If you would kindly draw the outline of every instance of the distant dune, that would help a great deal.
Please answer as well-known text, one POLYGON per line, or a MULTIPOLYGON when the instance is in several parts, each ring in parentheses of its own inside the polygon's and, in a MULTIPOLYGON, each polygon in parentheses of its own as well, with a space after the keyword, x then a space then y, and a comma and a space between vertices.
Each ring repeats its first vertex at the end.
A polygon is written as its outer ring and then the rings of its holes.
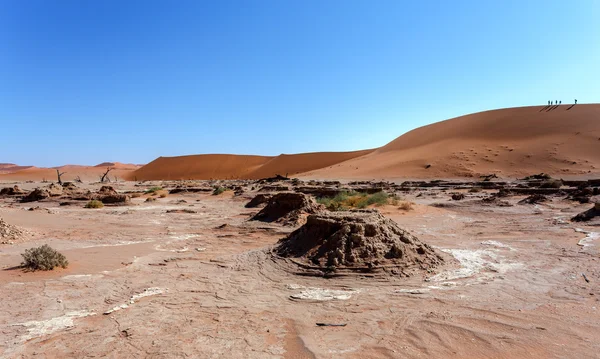
POLYGON ((15 164, 9 163, 0 163, 0 174, 6 174, 11 173, 25 169, 32 167, 33 166, 20 166, 15 164))
POLYGON ((272 159, 273 157, 245 155, 208 154, 204 155, 195 155, 171 157, 160 157, 135 171, 129 174, 129 179, 134 180, 147 180, 170 179, 174 180, 183 179, 220 179, 247 178, 249 174, 272 159))
MULTIPOLYGON (((160 157, 144 166, 107 162, 94 166, 63 165, 60 170, 67 172, 66 181, 78 176, 86 180, 97 180, 106 166, 116 168, 110 175, 129 180, 229 179, 255 179, 269 177, 278 174, 306 178, 331 179, 349 179, 458 178, 492 174, 502 177, 517 177, 543 172, 556 176, 573 177, 599 176, 600 172, 600 104, 584 105, 580 104, 573 107, 566 105, 555 107, 525 107, 494 110, 459 117, 415 129, 376 149, 351 152, 323 152, 270 156, 211 154, 170 157, 160 157)), ((55 179, 55 169, 28 167, 19 168, 12 164, 0 164, 0 180, 28 180, 55 179)))
POLYGON ((581 176, 598 175, 600 167, 600 105, 580 105, 572 107, 564 105, 551 109, 539 106, 503 109, 472 114, 428 125, 409 132, 371 153, 330 167, 304 173, 304 177, 325 178, 440 178, 469 177, 495 173, 501 177, 511 177, 543 172, 559 176, 581 176))
POLYGON ((52 168, 43 168, 28 166, 22 168, 15 171, 10 171, 3 172, 0 168, 0 181, 25 181, 29 180, 36 181, 46 180, 50 181, 54 181, 58 178, 56 172, 57 168, 63 174, 62 181, 74 181, 78 176, 81 180, 88 181, 98 181, 100 177, 105 171, 107 167, 113 168, 109 175, 111 180, 117 178, 121 180, 125 179, 129 173, 139 168, 141 166, 116 163, 114 166, 92 166, 68 165, 52 168))
POLYGON ((275 157, 249 174, 246 178, 255 179, 269 177, 279 174, 292 176, 305 172, 330 166, 338 163, 365 155, 374 150, 362 150, 364 151, 344 152, 321 152, 297 154, 288 155, 284 154, 275 157))

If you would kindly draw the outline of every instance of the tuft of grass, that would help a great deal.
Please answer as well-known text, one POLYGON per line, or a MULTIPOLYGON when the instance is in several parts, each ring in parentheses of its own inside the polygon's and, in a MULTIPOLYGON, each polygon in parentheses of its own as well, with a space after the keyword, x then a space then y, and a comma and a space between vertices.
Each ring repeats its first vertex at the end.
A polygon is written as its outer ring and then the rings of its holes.
POLYGON ((21 267, 27 270, 32 271, 40 270, 47 271, 52 270, 56 267, 66 268, 68 265, 68 261, 64 255, 45 244, 39 247, 35 248, 26 249, 24 253, 21 254, 23 258, 23 262, 21 263, 21 267))
POLYGON ((220 187, 215 187, 215 188, 212 193, 214 195, 219 195, 226 191, 228 191, 231 189, 223 187, 219 186, 220 187))
POLYGON ((154 194, 154 193, 159 191, 162 190, 162 187, 158 186, 154 186, 156 187, 153 187, 145 191, 145 194, 152 194, 150 193, 154 194))
POLYGON ((333 197, 326 197, 318 198, 317 202, 324 205, 328 210, 333 211, 348 210, 346 209, 356 208, 361 209, 373 205, 379 206, 391 203, 397 202, 397 197, 391 197, 386 193, 382 191, 372 194, 368 194, 351 191, 349 192, 342 192, 333 197))
POLYGON ((85 206, 85 208, 89 208, 96 209, 103 208, 104 206, 104 205, 101 201, 97 200, 90 200, 85 206))
POLYGON ((401 203, 400 201, 398 208, 405 211, 409 211, 414 209, 414 203, 409 201, 402 201, 401 203))

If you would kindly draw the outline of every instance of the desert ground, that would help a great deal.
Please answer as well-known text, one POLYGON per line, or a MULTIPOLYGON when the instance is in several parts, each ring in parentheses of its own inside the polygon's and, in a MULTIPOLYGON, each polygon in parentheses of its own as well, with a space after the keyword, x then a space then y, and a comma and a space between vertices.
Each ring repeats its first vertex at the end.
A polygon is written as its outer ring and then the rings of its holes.
POLYGON ((559 188, 544 186, 544 180, 503 181, 493 178, 487 181, 357 182, 327 182, 280 179, 264 181, 159 181, 110 183, 115 192, 126 197, 125 201, 95 209, 83 208, 104 183, 76 183, 60 191, 55 184, 34 182, 4 183, 2 187, 21 189, 21 194, 5 194, 0 201, 4 230, 0 248, 2 307, 0 314, 0 356, 7 358, 125 358, 218 358, 575 358, 598 357, 600 342, 598 221, 572 222, 570 218, 593 207, 600 181, 564 181, 559 188), (304 224, 308 214, 299 212, 295 223, 251 220, 270 201, 249 209, 244 206, 257 195, 272 196, 278 193, 301 193, 309 198, 345 190, 384 191, 413 208, 395 204, 369 206, 442 255, 445 264, 405 276, 384 270, 311 272, 273 253, 279 241, 304 224), (71 264, 65 269, 29 272, 18 268, 23 250, 47 243, 65 255, 71 264), (21 202, 35 188, 47 188, 50 196, 31 202, 21 202), (213 188, 229 189, 218 194, 213 188))
POLYGON ((69 165, 51 168, 0 163, 0 358, 573 358, 600 358, 600 169, 600 105, 538 106, 488 111, 448 120, 413 130, 382 147, 352 152, 327 152, 266 156, 211 154, 159 158, 143 166, 109 162, 91 166, 69 165), (22 266, 22 252, 47 244, 66 256, 69 266, 48 271, 30 271, 22 266))

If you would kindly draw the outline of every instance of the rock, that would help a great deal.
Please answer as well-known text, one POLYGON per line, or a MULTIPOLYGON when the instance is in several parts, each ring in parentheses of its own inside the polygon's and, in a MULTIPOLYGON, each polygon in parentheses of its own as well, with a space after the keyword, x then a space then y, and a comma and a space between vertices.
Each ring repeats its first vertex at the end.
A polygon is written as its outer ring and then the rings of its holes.
POLYGON ((196 211, 188 209, 173 209, 171 210, 167 210, 166 213, 182 213, 193 214, 197 213, 196 211))
POLYGON ((25 203, 30 202, 39 201, 50 197, 50 194, 46 189, 36 188, 28 194, 21 199, 21 202, 25 203))
POLYGON ((309 265, 315 265, 321 268, 336 267, 342 266, 346 269, 352 269, 363 270, 380 266, 397 266, 396 273, 405 276, 414 275, 417 271, 431 269, 444 263, 444 258, 437 250, 422 242, 408 232, 399 227, 394 221, 383 216, 377 210, 355 210, 351 211, 327 212, 309 215, 306 223, 287 237, 281 240, 274 251, 279 257, 294 258, 309 265))
POLYGON ((0 239, 3 244, 12 244, 16 240, 22 239, 24 237, 28 234, 26 231, 19 228, 13 225, 7 223, 0 217, 0 239))
POLYGON ((111 186, 102 186, 97 193, 101 195, 110 195, 117 194, 117 191, 111 186))
POLYGON ((112 195, 102 195, 97 197, 98 200, 105 204, 106 204, 126 203, 130 202, 130 198, 128 195, 122 194, 116 194, 112 195))
POLYGON ((571 221, 580 222, 585 221, 589 221, 595 218, 596 217, 600 217, 600 203, 595 203, 593 207, 584 212, 580 213, 572 218, 571 221))
POLYGON ((57 197, 62 195, 63 193, 63 187, 57 184, 53 183, 51 183, 51 184, 47 186, 47 190, 50 196, 53 197, 57 197))
POLYGON ((94 199, 98 200, 105 204, 116 204, 120 203, 121 204, 130 202, 131 198, 130 196, 123 194, 119 194, 113 187, 109 186, 102 186, 95 196, 94 194, 94 199))
POLYGON ((316 203, 314 199, 301 193, 283 192, 272 196, 265 207, 251 219, 266 222, 277 222, 286 225, 297 225, 304 221, 304 214, 311 214, 316 213, 325 209, 322 205, 316 203))
POLYGON ((508 202, 508 201, 501 200, 499 199, 495 196, 488 196, 490 197, 486 197, 481 200, 482 205, 494 205, 500 207, 509 207, 513 205, 508 202))
POLYGON ((14 187, 10 187, 2 188, 0 191, 0 195, 11 195, 9 196, 16 195, 21 195, 25 193, 25 191, 21 190, 16 184, 14 187))
POLYGON ((77 189, 77 186, 72 182, 64 182, 62 185, 64 190, 72 191, 77 189))
POLYGON ((457 201, 462 200, 466 197, 465 196, 463 193, 454 193, 456 194, 452 194, 451 198, 453 199, 451 200, 455 200, 457 201))
POLYGON ((254 208, 266 203, 271 199, 272 195, 270 194, 258 194, 249 202, 244 206, 247 208, 254 208))
POLYGON ((540 203, 545 202, 548 200, 547 197, 541 194, 533 194, 522 200, 517 203, 522 204, 536 204, 540 203))

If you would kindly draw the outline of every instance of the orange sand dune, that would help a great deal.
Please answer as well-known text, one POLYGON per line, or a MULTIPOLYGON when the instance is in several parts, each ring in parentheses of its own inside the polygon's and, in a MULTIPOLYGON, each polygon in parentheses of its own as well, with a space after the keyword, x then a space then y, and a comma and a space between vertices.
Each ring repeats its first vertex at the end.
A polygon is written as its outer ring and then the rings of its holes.
POLYGON ((297 154, 289 155, 283 154, 273 158, 268 162, 258 168, 247 176, 247 178, 256 179, 270 177, 279 174, 292 176, 304 172, 329 166, 348 160, 362 156, 372 152, 374 150, 362 150, 364 151, 344 152, 321 152, 297 154))
MULTIPOLYGON (((130 180, 193 179, 255 179, 273 176, 277 174, 311 178, 364 179, 443 178, 474 177, 484 174, 496 174, 500 177, 516 177, 542 172, 565 177, 587 177, 600 175, 600 104, 584 105, 580 104, 573 107, 566 105, 551 108, 543 107, 526 107, 495 110, 472 114, 436 123, 413 130, 378 149, 350 152, 328 152, 281 155, 275 157, 263 156, 215 154, 172 157, 161 157, 142 167, 114 162, 106 162, 93 167, 72 165, 60 167, 66 174, 63 180, 71 180, 78 176, 85 180, 97 180, 106 167, 115 167, 111 175, 130 180)), ((0 175, 0 180, 53 180, 56 176, 55 170, 32 167, 0 175)))
MULTIPOLYGON (((44 180, 53 181, 57 180, 56 169, 65 174, 61 177, 63 181, 73 181, 78 177, 84 181, 98 181, 106 169, 105 167, 70 165, 67 165, 54 168, 48 168, 30 167, 20 170, 8 173, 0 173, 0 181, 40 181, 44 180)), ((111 180, 117 179, 122 180, 131 172, 140 167, 132 165, 129 167, 115 167, 115 169, 110 171, 109 175, 111 180)))
POLYGON ((256 179, 274 176, 278 174, 291 176, 295 174, 321 168, 370 153, 372 150, 345 152, 322 152, 287 155, 283 154, 275 157, 239 155, 195 155, 175 157, 161 157, 130 174, 128 178, 134 180, 183 179, 256 179))
POLYGON ((15 164, 9 163, 0 163, 0 174, 4 174, 11 173, 25 169, 32 167, 33 166, 20 166, 15 164))
POLYGON ((158 180, 163 179, 167 180, 188 179, 228 179, 247 178, 247 176, 261 166, 270 161, 272 157, 263 156, 241 155, 211 154, 205 155, 195 155, 171 157, 160 157, 135 171, 129 174, 128 179, 133 180, 158 180))
POLYGON ((580 105, 567 110, 570 106, 564 105, 549 111, 544 107, 527 107, 496 110, 472 114, 421 127, 409 132, 371 153, 336 165, 302 174, 306 178, 439 178, 468 177, 494 173, 501 177, 511 177, 543 172, 560 176, 591 176, 600 174, 600 105, 580 105))

